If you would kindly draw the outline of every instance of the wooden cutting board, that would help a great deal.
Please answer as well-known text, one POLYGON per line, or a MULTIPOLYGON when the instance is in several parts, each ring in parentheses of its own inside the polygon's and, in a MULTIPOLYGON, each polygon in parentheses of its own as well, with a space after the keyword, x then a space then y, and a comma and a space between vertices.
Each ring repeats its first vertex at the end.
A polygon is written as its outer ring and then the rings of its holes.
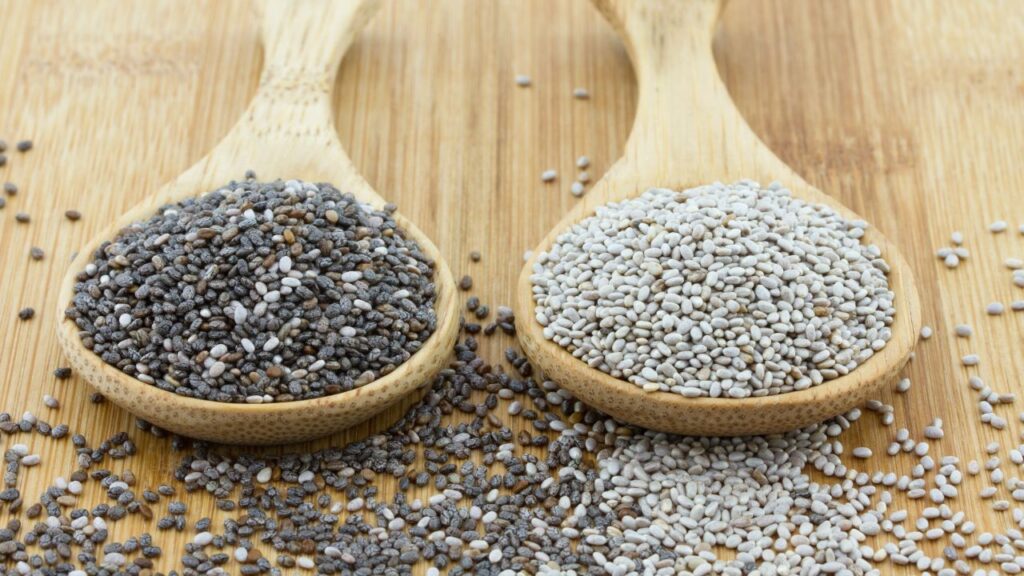
MULTIPOLYGON (((931 453, 986 460, 985 445, 996 440, 1006 450, 1018 444, 1024 399, 999 411, 1011 424, 1003 433, 983 426, 959 356, 975 351, 983 358, 977 372, 997 391, 1024 393, 1024 314, 985 315, 988 302, 1024 298, 1001 261, 1024 256, 1024 168, 1024 3, 1013 0, 968 3, 939 0, 734 0, 725 12, 717 44, 720 69, 741 109, 767 144, 813 184, 865 215, 899 245, 916 269, 927 322, 937 335, 921 345, 909 372, 914 387, 906 395, 886 394, 881 400, 894 404, 897 426, 906 425, 917 435, 935 416, 944 419, 947 435, 931 453), (972 256, 958 270, 947 271, 933 255, 955 229, 963 231, 972 256), (951 329, 959 322, 975 326, 972 339, 955 339, 951 329), (987 224, 1007 219, 1011 230, 993 236, 987 224)), ((57 283, 72 252, 104 223, 196 160, 229 129, 255 88, 260 59, 255 21, 243 1, 129 3, 8 0, 0 3, 0 139, 34 138, 36 145, 28 154, 10 153, 0 179, 16 182, 21 190, 0 214, 0 407, 17 415, 28 409, 52 422, 66 422, 96 443, 119 430, 131 430, 141 454, 112 468, 133 470, 144 487, 166 480, 177 460, 165 442, 134 431, 131 417, 110 405, 91 406, 88 389, 76 379, 58 383, 50 373, 63 363, 54 337, 57 283), (19 322, 16 312, 27 305, 38 310, 33 321, 19 322), (64 220, 63 211, 74 208, 85 214, 77 224, 64 220), (61 400, 59 411, 42 406, 46 392, 61 400), (29 260, 31 245, 46 250, 44 261, 29 260), (19 210, 32 215, 29 225, 14 222, 19 210)), ((342 141, 368 180, 432 236, 458 275, 472 274, 475 294, 492 307, 509 302, 522 255, 576 201, 568 192, 577 155, 589 155, 594 180, 616 159, 630 127, 636 95, 629 59, 611 30, 585 0, 455 0, 431 2, 392 0, 356 44, 340 71, 335 110, 342 141), (556 183, 541 184, 539 174, 550 167, 560 172, 556 183), (516 88, 516 73, 530 74, 533 87, 516 88), (573 99, 575 86, 589 89, 590 100, 573 99), (470 263, 469 251, 480 250, 482 262, 470 263)), ((915 461, 883 454, 897 427, 882 428, 870 413, 842 439, 848 448, 868 445, 876 455, 861 468, 908 473, 915 461)), ((44 462, 27 472, 26 500, 34 501, 52 478, 74 470, 72 445, 33 438, 30 445, 44 462)), ((1011 512, 997 513, 975 494, 989 482, 982 476, 966 481, 953 505, 985 530, 1000 531, 1012 526, 1011 512)), ((152 530, 165 552, 160 569, 174 568, 188 535, 156 532, 153 523, 127 520, 112 525, 114 539, 152 530)), ((190 518, 213 513, 213 499, 190 494, 190 518)), ((511 338, 494 337, 483 344, 485 357, 497 362, 511 338)), ((368 432, 366 427, 317 444, 336 444, 368 432)), ((86 491, 89 503, 103 500, 95 482, 86 491)), ((1008 479, 1021 473, 1003 458, 1008 479)), ((924 545, 935 556, 941 547, 924 545)))

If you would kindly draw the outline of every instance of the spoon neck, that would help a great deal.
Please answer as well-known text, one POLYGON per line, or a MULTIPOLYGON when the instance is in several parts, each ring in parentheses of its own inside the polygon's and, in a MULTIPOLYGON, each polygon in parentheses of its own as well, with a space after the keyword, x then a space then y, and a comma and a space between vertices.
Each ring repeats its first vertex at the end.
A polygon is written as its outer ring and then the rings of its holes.
POLYGON ((785 178, 792 172, 766 148, 750 128, 733 102, 718 72, 712 45, 723 0, 682 0, 671 2, 649 2, 629 0, 593 0, 622 36, 631 57, 638 83, 638 103, 635 120, 618 173, 627 180, 644 182, 644 186, 680 187, 718 180, 785 178))
POLYGON ((297 140, 305 140, 333 146, 337 140, 331 107, 331 96, 341 59, 355 37, 376 11, 379 0, 257 0, 255 5, 260 16, 264 61, 257 91, 237 129, 245 131, 248 137, 282 136, 297 140))

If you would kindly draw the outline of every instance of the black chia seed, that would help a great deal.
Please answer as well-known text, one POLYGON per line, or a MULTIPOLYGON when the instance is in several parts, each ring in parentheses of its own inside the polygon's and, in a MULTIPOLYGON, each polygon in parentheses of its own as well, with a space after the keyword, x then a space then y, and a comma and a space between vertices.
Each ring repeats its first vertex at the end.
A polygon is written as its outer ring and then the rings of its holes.
POLYGON ((348 391, 389 373, 417 352, 436 327, 434 264, 396 224, 390 211, 377 211, 326 184, 245 181, 232 183, 205 196, 162 207, 156 216, 128 227, 96 251, 93 262, 78 277, 73 302, 66 314, 78 324, 83 344, 109 364, 142 381, 182 395, 215 401, 256 403, 308 399, 348 391))

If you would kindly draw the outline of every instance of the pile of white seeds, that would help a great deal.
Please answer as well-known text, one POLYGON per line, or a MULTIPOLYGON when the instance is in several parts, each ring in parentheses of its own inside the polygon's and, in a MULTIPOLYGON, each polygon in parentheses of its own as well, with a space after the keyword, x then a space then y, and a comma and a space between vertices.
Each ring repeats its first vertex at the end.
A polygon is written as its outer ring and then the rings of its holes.
POLYGON ((742 397, 772 395, 805 389, 848 373, 887 344, 895 310, 887 278, 888 266, 875 246, 860 243, 867 223, 848 221, 828 207, 803 203, 777 184, 762 189, 756 182, 743 181, 730 185, 718 183, 683 191, 652 189, 637 198, 604 206, 557 238, 551 250, 538 256, 532 277, 535 316, 549 338, 592 367, 652 391, 670 391, 690 397, 742 397))

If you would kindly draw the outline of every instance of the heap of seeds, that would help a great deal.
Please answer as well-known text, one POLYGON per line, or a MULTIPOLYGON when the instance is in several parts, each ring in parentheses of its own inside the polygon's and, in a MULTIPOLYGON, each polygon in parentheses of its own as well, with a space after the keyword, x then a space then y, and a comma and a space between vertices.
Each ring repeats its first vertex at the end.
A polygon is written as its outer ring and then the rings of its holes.
POLYGON ((847 221, 828 207, 804 203, 776 184, 764 189, 754 182, 744 181, 731 185, 716 184, 679 192, 655 188, 632 200, 609 204, 558 237, 551 249, 538 257, 532 278, 536 317, 547 337, 590 366, 651 391, 670 391, 690 397, 704 396, 737 398, 778 394, 805 389, 850 372, 884 346, 891 336, 895 297, 888 287, 887 266, 875 246, 860 243, 867 223, 847 221))
POLYGON ((377 211, 327 184, 292 181, 261 182, 233 182, 200 198, 162 207, 154 217, 123 229, 114 240, 103 244, 77 280, 73 303, 66 313, 79 326, 82 343, 109 364, 142 381, 179 394, 213 401, 261 403, 306 399, 347 391, 388 374, 418 351, 435 328, 433 263, 395 223, 390 211, 377 211))

